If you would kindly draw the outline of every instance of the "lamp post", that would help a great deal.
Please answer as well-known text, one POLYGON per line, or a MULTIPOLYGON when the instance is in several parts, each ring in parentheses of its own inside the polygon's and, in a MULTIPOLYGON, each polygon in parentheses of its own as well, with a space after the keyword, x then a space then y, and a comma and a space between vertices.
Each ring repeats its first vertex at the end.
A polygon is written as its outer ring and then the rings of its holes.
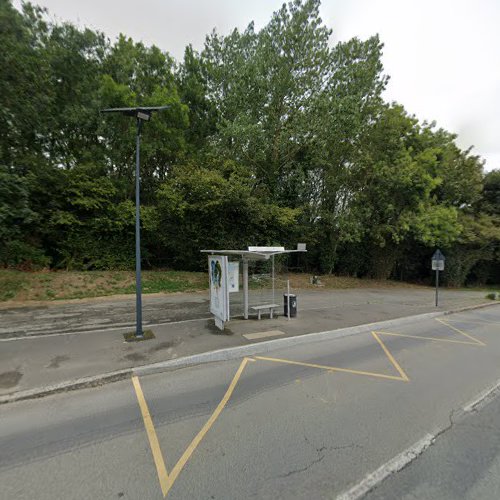
POLYGON ((143 121, 149 121, 154 112, 164 110, 171 106, 160 106, 158 107, 113 108, 109 108, 101 110, 102 113, 119 113, 123 115, 134 117, 136 120, 136 160, 135 183, 136 212, 135 229, 136 268, 136 326, 135 339, 143 339, 142 318, 142 296, 141 273, 140 225, 140 135, 143 121))

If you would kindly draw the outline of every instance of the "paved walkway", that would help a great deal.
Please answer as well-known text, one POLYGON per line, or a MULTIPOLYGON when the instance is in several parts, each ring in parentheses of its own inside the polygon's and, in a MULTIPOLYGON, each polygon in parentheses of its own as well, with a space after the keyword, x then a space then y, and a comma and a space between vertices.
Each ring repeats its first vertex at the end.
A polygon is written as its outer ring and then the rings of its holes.
MULTIPOLYGON (((78 302, 0 311, 2 330, 0 334, 0 395, 41 387, 66 381, 233 346, 237 346, 270 339, 312 333, 435 311, 432 289, 393 289, 368 290, 303 291, 298 293, 299 307, 298 317, 289 321, 284 317, 260 320, 232 320, 223 335, 214 326, 207 313, 208 305, 206 294, 177 294, 173 296, 145 297, 145 324, 157 324, 151 328, 156 336, 154 340, 137 343, 124 343, 123 334, 131 329, 122 325, 134 317, 133 299, 78 302), (115 329, 96 330, 96 325, 104 325, 115 329), (22 335, 14 340, 13 335, 22 335)), ((452 309, 486 302, 482 292, 443 291, 440 309, 452 309)))

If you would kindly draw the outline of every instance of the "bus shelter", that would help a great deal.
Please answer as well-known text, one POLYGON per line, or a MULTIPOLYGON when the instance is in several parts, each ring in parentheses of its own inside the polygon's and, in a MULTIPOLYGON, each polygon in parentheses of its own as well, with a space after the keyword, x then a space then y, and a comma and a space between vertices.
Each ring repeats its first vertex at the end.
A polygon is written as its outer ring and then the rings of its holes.
MULTIPOLYGON (((230 265, 228 263, 228 257, 237 258, 242 264, 243 306, 243 315, 246 320, 249 316, 249 261, 271 261, 271 277, 273 300, 275 293, 275 257, 278 255, 288 254, 298 252, 306 252, 306 245, 298 243, 297 249, 287 249, 277 246, 251 246, 246 250, 218 250, 212 249, 200 251, 209 255, 209 271, 211 302, 211 312, 215 315, 216 325, 223 330, 223 322, 228 321, 230 317, 229 310, 229 296, 231 285, 234 280, 231 275, 230 265)), ((264 307, 273 305, 277 306, 276 304, 261 305, 264 307)))

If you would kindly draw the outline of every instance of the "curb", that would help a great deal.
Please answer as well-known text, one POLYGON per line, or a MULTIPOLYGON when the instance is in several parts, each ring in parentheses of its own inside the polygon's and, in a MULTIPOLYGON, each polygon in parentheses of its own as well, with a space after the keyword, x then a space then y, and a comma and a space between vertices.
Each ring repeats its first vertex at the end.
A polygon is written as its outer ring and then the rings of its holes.
POLYGON ((20 401, 39 398, 54 394, 86 388, 97 387, 105 384, 122 380, 133 375, 143 376, 201 364, 235 359, 258 354, 264 354, 280 348, 346 337, 373 330, 414 322, 471 310, 483 308, 500 304, 492 302, 469 306, 446 311, 427 313, 339 329, 300 335, 279 339, 264 341, 254 344, 240 346, 211 351, 162 362, 130 368, 93 376, 72 380, 49 386, 11 393, 0 397, 0 405, 20 401))
POLYGON ((428 313, 355 326, 332 330, 265 341, 252 344, 216 350, 185 357, 137 367, 132 369, 134 375, 142 376, 200 364, 237 359, 248 356, 263 354, 282 348, 327 340, 342 338, 372 330, 381 329, 414 321, 418 318, 420 320, 430 319, 444 314, 441 312, 428 313))
POLYGON ((479 305, 467 306, 452 310, 427 313, 360 325, 352 327, 347 327, 339 329, 301 335, 266 341, 253 344, 222 349, 157 363, 136 367, 132 369, 134 375, 142 376, 200 364, 237 359, 247 356, 267 353, 280 348, 346 337, 372 330, 376 330, 404 324, 420 320, 424 320, 470 310, 487 307, 496 304, 484 303, 479 305))
POLYGON ((443 315, 447 315, 456 313, 463 312, 470 310, 485 308, 490 306, 499 305, 500 305, 500 302, 496 301, 492 301, 490 302, 468 306, 464 306, 460 308, 450 310, 446 311, 443 312, 443 315))
POLYGON ((39 398, 54 394, 76 390, 86 388, 97 387, 105 384, 122 380, 132 375, 132 368, 117 371, 68 381, 44 387, 22 391, 0 396, 0 405, 20 401, 39 398))

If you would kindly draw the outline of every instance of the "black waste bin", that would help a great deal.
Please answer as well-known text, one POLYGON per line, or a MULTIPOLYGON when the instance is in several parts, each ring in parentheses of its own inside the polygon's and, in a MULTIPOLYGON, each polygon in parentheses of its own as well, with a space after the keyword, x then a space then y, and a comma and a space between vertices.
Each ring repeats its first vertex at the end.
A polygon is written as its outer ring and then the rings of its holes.
POLYGON ((290 311, 290 317, 296 317, 297 315, 297 298, 295 294, 284 294, 284 316, 288 317, 288 299, 289 297, 290 311))

